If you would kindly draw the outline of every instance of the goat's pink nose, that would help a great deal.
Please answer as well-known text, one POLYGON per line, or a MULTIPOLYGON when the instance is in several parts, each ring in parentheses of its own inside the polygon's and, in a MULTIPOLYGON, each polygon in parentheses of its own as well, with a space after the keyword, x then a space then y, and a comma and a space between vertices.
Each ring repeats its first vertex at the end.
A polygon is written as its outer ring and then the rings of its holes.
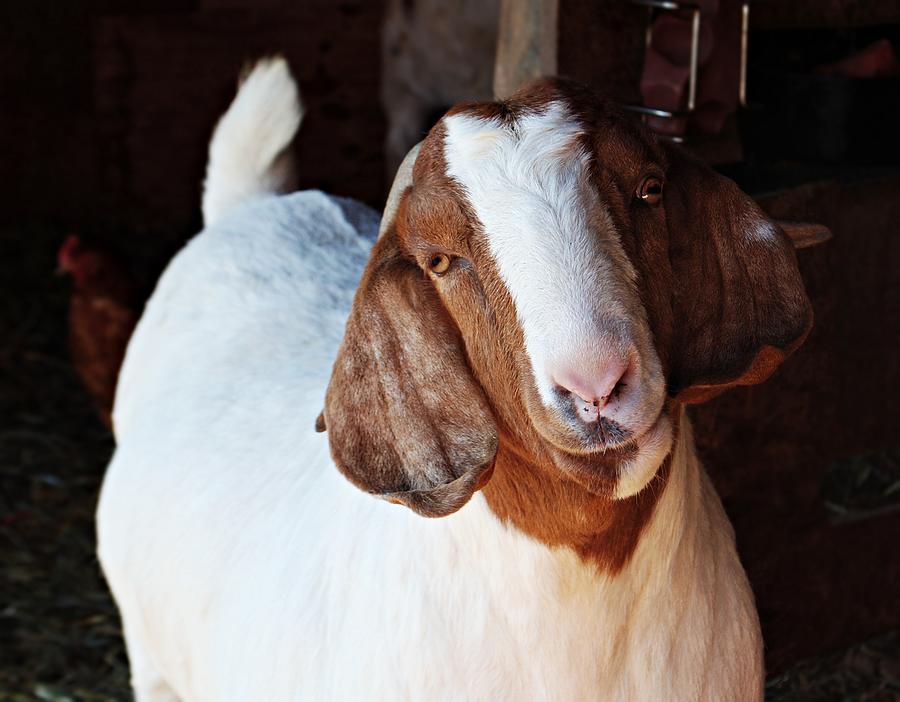
POLYGON ((626 360, 615 357, 601 361, 595 373, 588 373, 582 368, 577 369, 570 367, 558 367, 551 372, 552 381, 559 387, 586 403, 601 408, 609 402, 621 380, 628 370, 628 364, 626 360))

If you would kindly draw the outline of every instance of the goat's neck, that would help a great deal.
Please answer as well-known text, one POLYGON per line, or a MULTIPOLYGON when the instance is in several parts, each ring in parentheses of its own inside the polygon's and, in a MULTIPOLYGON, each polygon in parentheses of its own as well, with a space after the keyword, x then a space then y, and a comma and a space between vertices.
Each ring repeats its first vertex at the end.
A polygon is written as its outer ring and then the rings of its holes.
POLYGON ((715 496, 709 489, 694 452, 693 440, 689 425, 684 417, 678 417, 672 450, 660 466, 650 484, 635 496, 620 500, 592 493, 574 481, 565 477, 547 460, 537 459, 512 442, 501 442, 492 478, 483 491, 488 504, 497 516, 532 537, 552 547, 565 546, 572 548, 582 559, 593 564, 602 572, 616 574, 628 564, 643 538, 652 540, 656 549, 669 550, 695 542, 693 538, 683 538, 696 522, 708 522, 700 513, 707 509, 721 509, 715 496), (661 502, 666 502, 665 529, 651 528, 657 520, 661 502), (705 505, 712 498, 716 504, 705 505), (667 508, 675 503, 678 508, 667 508))

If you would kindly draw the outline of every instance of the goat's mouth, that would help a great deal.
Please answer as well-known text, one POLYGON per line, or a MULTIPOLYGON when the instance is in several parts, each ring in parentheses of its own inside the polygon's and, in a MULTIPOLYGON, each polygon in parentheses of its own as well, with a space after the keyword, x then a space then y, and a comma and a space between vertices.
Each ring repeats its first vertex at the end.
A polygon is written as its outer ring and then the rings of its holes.
POLYGON ((633 437, 633 432, 616 421, 605 417, 600 417, 598 421, 589 424, 581 423, 577 426, 573 423, 569 424, 584 444, 585 452, 604 451, 612 449, 625 449, 634 442, 633 437))
POLYGON ((637 451, 642 437, 651 432, 666 412, 666 407, 660 407, 656 412, 642 421, 626 423, 610 417, 600 416, 593 421, 587 423, 571 413, 551 410, 545 414, 540 425, 536 427, 544 439, 562 451, 569 453, 588 456, 609 454, 613 458, 616 454, 627 455, 637 451))
POLYGON ((596 441, 573 446, 568 442, 564 445, 552 440, 551 453, 558 468, 593 493, 620 499, 636 494, 650 481, 670 451, 672 444, 672 425, 668 410, 665 406, 660 411, 650 427, 639 435, 609 433, 598 425, 596 441), (604 437, 600 436, 601 432, 606 432, 604 437))

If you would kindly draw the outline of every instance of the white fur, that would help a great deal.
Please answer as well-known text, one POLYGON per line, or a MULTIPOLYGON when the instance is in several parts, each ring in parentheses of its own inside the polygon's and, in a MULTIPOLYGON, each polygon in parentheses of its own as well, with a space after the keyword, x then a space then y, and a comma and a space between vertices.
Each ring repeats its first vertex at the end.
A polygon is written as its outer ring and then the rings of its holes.
POLYGON ((209 157, 202 204, 204 222, 207 226, 215 223, 234 206, 251 198, 279 192, 287 192, 295 187, 292 160, 288 148, 301 122, 303 113, 298 91, 287 64, 282 57, 258 62, 242 83, 235 99, 216 127, 209 148, 209 157))
POLYGON ((180 253, 164 273, 129 346, 113 410, 118 446, 104 482, 98 509, 98 554, 122 616, 137 702, 224 702, 314 700, 760 700, 762 686, 761 641, 753 602, 721 504, 696 459, 685 417, 667 484, 633 557, 619 574, 601 574, 567 548, 550 549, 497 520, 480 495, 448 519, 428 520, 359 492, 342 478, 329 457, 326 436, 313 431, 354 291, 377 232, 377 216, 362 205, 311 191, 235 205, 180 253))

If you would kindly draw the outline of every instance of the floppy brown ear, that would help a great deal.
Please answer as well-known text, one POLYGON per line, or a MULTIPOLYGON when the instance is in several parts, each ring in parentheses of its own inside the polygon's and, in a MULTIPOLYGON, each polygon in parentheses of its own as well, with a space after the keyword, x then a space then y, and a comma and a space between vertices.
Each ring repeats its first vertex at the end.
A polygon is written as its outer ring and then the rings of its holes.
POLYGON ((675 147, 668 147, 670 166, 664 195, 673 279, 674 340, 670 356, 670 393, 680 402, 702 402, 733 386, 757 384, 769 377, 786 357, 799 347, 812 327, 813 315, 797 266, 793 243, 786 233, 730 180, 675 147))
POLYGON ((399 250, 395 232, 389 229, 376 244, 357 293, 327 392, 324 414, 332 455, 340 471, 359 488, 384 499, 405 505, 422 515, 432 517, 446 516, 462 507, 489 478, 497 447, 497 432, 488 403, 470 371, 456 329, 423 272, 399 250))

